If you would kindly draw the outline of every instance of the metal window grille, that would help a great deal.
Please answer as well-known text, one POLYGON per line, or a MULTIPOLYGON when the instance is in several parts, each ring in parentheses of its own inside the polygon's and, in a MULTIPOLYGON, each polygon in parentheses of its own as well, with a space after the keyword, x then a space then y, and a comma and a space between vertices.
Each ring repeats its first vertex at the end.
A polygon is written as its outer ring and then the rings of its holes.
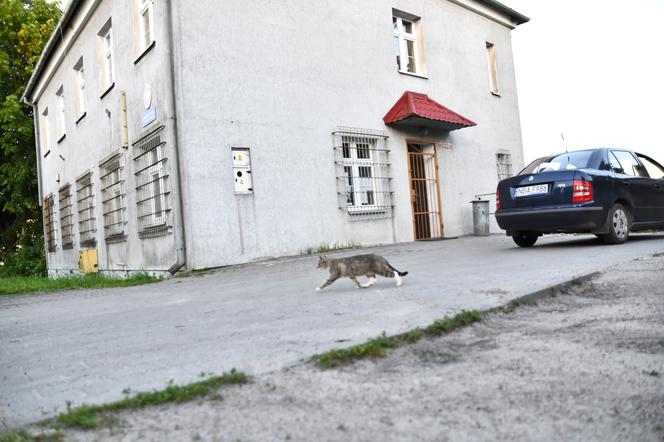
POLYGON ((496 158, 498 181, 513 176, 511 158, 511 154, 507 153, 497 153, 496 158))
POLYGON ((71 189, 70 185, 67 185, 59 190, 60 223, 61 229, 61 237, 63 249, 73 248, 73 218, 71 196, 71 189))
POLYGON ((125 238, 125 231, 126 219, 124 169, 121 162, 122 158, 121 153, 114 156, 100 165, 101 175, 100 179, 101 183, 101 188, 102 208, 104 227, 104 236, 107 241, 125 238))
POLYGON ((76 183, 76 198, 77 202, 79 238, 81 245, 87 245, 95 243, 96 226, 94 208, 94 195, 92 181, 92 173, 90 172, 79 179, 76 183))
POLYGON ((393 203, 392 180, 390 171, 389 150, 387 146, 387 136, 384 132, 350 128, 340 128, 333 133, 334 145, 338 200, 340 209, 345 209, 353 220, 389 218, 393 216, 393 203))
POLYGON ((153 135, 136 146, 135 166, 137 201, 137 209, 138 225, 141 236, 154 236, 169 230, 169 218, 171 211, 170 203, 169 176, 167 172, 167 159, 164 154, 165 143, 161 139, 161 135, 153 135))
POLYGON ((49 252, 55 251, 56 247, 56 221, 55 217, 54 196, 49 196, 44 199, 44 221, 46 233, 46 238, 47 248, 49 252))

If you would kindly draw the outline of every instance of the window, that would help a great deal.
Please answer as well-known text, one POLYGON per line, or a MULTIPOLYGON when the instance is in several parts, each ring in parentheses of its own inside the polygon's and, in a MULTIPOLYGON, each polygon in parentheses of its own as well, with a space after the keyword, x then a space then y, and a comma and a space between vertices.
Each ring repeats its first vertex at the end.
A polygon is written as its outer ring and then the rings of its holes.
POLYGON ((496 154, 496 160, 498 180, 501 180, 513 176, 512 169, 511 154, 509 153, 500 152, 496 154))
POLYGON ((126 223, 125 214, 125 210, 124 171, 121 163, 122 159, 121 154, 117 154, 100 165, 100 172, 102 208, 104 227, 104 236, 107 241, 121 239, 125 239, 125 227, 126 223))
POLYGON ((614 173, 635 176, 645 176, 641 169, 641 167, 635 157, 630 152, 624 151, 611 151, 609 154, 609 162, 614 173))
POLYGON ((74 67, 75 75, 75 105, 76 117, 77 121, 81 119, 86 112, 86 106, 85 91, 86 83, 85 79, 84 70, 83 60, 84 59, 80 58, 74 67))
POLYGON ((347 210, 350 215, 391 216, 392 204, 391 181, 389 177, 389 152, 386 145, 387 137, 380 132, 348 128, 342 128, 334 133, 335 145, 335 155, 337 167, 337 189, 339 197, 339 207, 347 210))
POLYGON ((70 185, 67 185, 59 190, 60 225, 61 229, 62 249, 68 249, 73 247, 73 219, 71 197, 70 185))
POLYGON ((57 103, 57 125, 58 141, 60 141, 64 138, 65 134, 65 106, 63 86, 61 86, 56 93, 57 103))
POLYGON ((140 40, 139 48, 141 51, 146 49, 154 40, 153 21, 153 0, 138 0, 139 28, 139 42, 140 40))
POLYGON ((95 232, 94 195, 92 183, 92 173, 88 173, 76 181, 76 195, 78 215, 79 235, 79 240, 81 245, 95 244, 95 232))
POLYGON ((51 252, 55 251, 56 247, 56 237, 55 239, 56 229, 55 211, 54 202, 54 197, 51 195, 44 199, 44 221, 46 233, 46 240, 47 250, 51 252))
POLYGON ((487 57, 488 65, 489 76, 490 88, 491 93, 495 95, 500 95, 500 92, 498 82, 498 78, 496 56, 496 52, 495 45, 492 43, 486 42, 487 57))
POLYGON ((99 34, 101 41, 101 52, 100 56, 101 60, 100 78, 102 91, 105 91, 112 86, 114 81, 113 58, 113 42, 111 21, 109 20, 102 29, 99 34))
POLYGON ((166 171, 166 159, 164 155, 164 144, 161 140, 161 135, 152 135, 146 140, 139 142, 136 149, 137 155, 134 159, 136 172, 138 221, 139 230, 143 236, 150 236, 154 233, 160 233, 168 229, 168 215, 170 211, 169 202, 169 177, 166 171))
POLYGON ((49 125, 48 114, 48 107, 46 107, 42 113, 41 119, 40 132, 41 139, 42 143, 42 151, 44 158, 50 151, 49 125))
POLYGON ((642 155, 638 155, 639 159, 644 166, 648 173, 649 177, 656 179, 660 179, 664 178, 664 168, 656 162, 649 158, 642 155))
POLYGON ((398 72, 425 75, 421 26, 421 22, 420 18, 397 10, 393 10, 393 40, 398 72))
POLYGON ((594 151, 592 150, 584 150, 565 153, 554 156, 544 157, 534 161, 523 169, 519 174, 520 175, 532 174, 536 173, 553 171, 582 169, 587 167, 594 151))

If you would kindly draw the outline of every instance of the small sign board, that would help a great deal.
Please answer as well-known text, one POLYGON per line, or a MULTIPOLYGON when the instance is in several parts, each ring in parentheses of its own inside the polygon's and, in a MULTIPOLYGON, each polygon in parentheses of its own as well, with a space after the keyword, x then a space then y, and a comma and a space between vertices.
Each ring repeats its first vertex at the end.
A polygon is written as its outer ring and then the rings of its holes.
POLYGON ((154 106, 150 106, 143 114, 141 120, 141 127, 143 128, 156 121, 156 107, 154 106))

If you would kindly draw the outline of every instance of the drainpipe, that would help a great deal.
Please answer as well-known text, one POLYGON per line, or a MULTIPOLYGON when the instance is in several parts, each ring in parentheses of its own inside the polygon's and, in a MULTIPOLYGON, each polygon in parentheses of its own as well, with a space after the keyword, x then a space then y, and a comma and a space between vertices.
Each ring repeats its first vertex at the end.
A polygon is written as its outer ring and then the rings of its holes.
POLYGON ((168 270, 171 274, 175 274, 178 270, 184 266, 186 262, 186 248, 183 211, 182 191, 180 171, 179 142, 179 135, 177 123, 177 113, 175 71, 175 43, 172 8, 174 3, 170 0, 164 2, 167 18, 169 36, 167 40, 169 55, 169 78, 172 103, 172 120, 174 137, 175 141, 173 150, 175 157, 173 164, 173 175, 175 179, 174 187, 176 190, 174 213, 174 227, 176 254, 176 261, 168 270))
MULTIPOLYGON (((38 203, 39 207, 42 207, 42 221, 43 221, 43 197, 42 193, 43 187, 42 180, 41 155, 40 157, 41 143, 39 125, 39 114, 37 104, 28 101, 26 97, 23 97, 21 101, 25 104, 31 106, 33 111, 34 131, 36 155, 38 182, 38 203)), ((51 268, 48 261, 49 257, 47 241, 47 226, 42 222, 44 243, 45 258, 47 263, 47 269, 51 268)))
POLYGON ((120 105, 121 127, 121 147, 127 150, 129 146, 128 139, 127 112, 126 101, 126 92, 121 90, 119 94, 120 98, 120 105))

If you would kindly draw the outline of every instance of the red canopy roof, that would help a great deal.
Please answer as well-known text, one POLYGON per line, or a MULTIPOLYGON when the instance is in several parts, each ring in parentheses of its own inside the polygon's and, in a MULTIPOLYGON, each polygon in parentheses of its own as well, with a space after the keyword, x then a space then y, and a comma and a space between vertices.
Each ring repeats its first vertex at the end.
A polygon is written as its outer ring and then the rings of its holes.
POLYGON ((447 108, 433 100, 424 94, 406 91, 384 117, 383 119, 386 125, 399 125, 420 127, 421 126, 433 127, 451 131, 461 128, 475 126, 476 123, 447 108))

